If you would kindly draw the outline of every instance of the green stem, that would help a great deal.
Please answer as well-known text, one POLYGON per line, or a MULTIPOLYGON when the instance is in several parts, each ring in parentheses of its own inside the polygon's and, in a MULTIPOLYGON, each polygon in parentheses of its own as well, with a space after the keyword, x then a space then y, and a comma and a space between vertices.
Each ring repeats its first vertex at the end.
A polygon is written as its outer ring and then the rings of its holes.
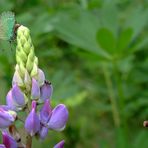
POLYGON ((117 62, 115 61, 112 62, 113 66, 113 71, 115 76, 116 82, 116 86, 118 94, 118 96, 120 111, 121 125, 120 124, 122 131, 122 136, 124 143, 127 148, 128 144, 127 142, 128 137, 127 139, 128 133, 128 126, 127 121, 124 110, 125 106, 125 98, 123 88, 122 82, 123 84, 122 79, 117 66, 117 62))
POLYGON ((118 111, 115 97, 114 93, 113 86, 110 76, 108 69, 106 65, 107 64, 103 64, 103 70, 106 84, 108 89, 107 88, 109 97, 111 103, 112 113, 115 126, 116 127, 118 128, 120 125, 120 119, 118 111))
POLYGON ((112 65, 113 63, 113 69, 116 81, 117 88, 119 101, 120 108, 120 112, 121 116, 124 116, 124 110, 125 104, 124 100, 125 100, 123 89, 122 82, 120 74, 118 70, 116 61, 113 61, 112 65))
POLYGON ((26 138, 26 148, 31 148, 32 146, 32 137, 28 134, 26 138))

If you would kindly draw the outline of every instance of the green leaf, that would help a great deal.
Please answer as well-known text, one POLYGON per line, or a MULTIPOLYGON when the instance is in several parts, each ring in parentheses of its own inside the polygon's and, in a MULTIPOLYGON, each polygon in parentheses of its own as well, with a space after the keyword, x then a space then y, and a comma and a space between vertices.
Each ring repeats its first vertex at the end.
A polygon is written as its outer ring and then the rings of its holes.
MULTIPOLYGON (((66 12, 60 13, 55 16, 53 20, 51 20, 49 25, 51 28, 51 23, 54 27, 54 29, 58 35, 58 37, 59 37, 69 43, 79 47, 83 49, 96 54, 99 56, 107 58, 110 58, 110 55, 99 47, 96 40, 96 33, 100 25, 99 23, 99 19, 92 13, 88 12, 89 11, 79 10, 78 8, 70 11, 67 10, 66 12)), ((47 25, 46 27, 48 28, 47 25)))
POLYGON ((114 37, 112 32, 106 28, 101 28, 97 33, 97 40, 101 48, 102 48, 107 51, 111 53, 114 53, 116 46, 116 42, 115 37, 114 37))
POLYGON ((131 41, 132 36, 133 32, 134 31, 130 28, 126 28, 128 29, 123 30, 120 35, 119 38, 117 48, 119 51, 122 50, 123 50, 128 47, 128 46, 131 41))
POLYGON ((135 8, 133 9, 129 12, 127 13, 131 15, 126 15, 125 27, 131 28, 133 29, 133 33, 132 38, 135 39, 141 32, 147 24, 148 22, 148 9, 143 9, 143 8, 139 6, 139 8, 138 6, 136 10, 135 8))

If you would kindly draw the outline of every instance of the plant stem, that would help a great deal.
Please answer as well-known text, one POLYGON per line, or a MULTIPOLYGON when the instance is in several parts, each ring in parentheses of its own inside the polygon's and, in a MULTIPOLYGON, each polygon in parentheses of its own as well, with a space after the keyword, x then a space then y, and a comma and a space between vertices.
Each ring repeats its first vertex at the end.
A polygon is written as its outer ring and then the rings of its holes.
MULTIPOLYGON (((26 148, 31 148, 32 146, 32 135, 31 137, 29 133, 27 133, 26 140, 26 148)), ((27 103, 26 113, 29 114, 30 113, 31 105, 31 100, 28 99, 28 105, 27 103)), ((30 96, 30 92, 25 91, 27 92, 26 95, 28 98, 32 98, 30 96)))
POLYGON ((32 137, 28 134, 26 138, 26 148, 31 148, 32 146, 32 137))
POLYGON ((128 144, 127 143, 128 130, 128 126, 124 110, 125 106, 125 98, 123 89, 122 80, 117 66, 117 62, 115 60, 112 62, 113 66, 113 70, 115 77, 116 81, 116 85, 118 93, 118 98, 119 102, 120 112, 121 124, 122 122, 121 127, 123 131, 122 132, 123 136, 122 136, 124 140, 124 142, 127 148, 128 144))
POLYGON ((113 66, 113 70, 115 77, 116 83, 118 94, 120 108, 120 112, 121 116, 124 116, 124 108, 125 104, 124 101, 125 99, 123 89, 121 77, 118 70, 116 61, 114 61, 112 62, 113 66))
POLYGON ((114 123, 116 128, 117 126, 117 129, 120 125, 120 119, 116 103, 116 101, 114 93, 113 86, 110 76, 109 72, 107 68, 106 64, 103 64, 103 70, 106 83, 108 90, 107 88, 108 92, 108 93, 111 104, 112 111, 114 123))

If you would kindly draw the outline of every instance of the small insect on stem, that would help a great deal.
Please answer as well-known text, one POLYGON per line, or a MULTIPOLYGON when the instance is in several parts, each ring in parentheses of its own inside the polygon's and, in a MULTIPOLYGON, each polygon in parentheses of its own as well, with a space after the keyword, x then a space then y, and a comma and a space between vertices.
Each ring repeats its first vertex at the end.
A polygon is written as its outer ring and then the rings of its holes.
POLYGON ((144 121, 143 124, 144 127, 148 127, 148 121, 144 121))
POLYGON ((17 29, 22 25, 18 24, 15 24, 13 30, 13 35, 9 41, 11 48, 12 51, 12 46, 11 46, 13 41, 16 39, 17 31, 17 29))

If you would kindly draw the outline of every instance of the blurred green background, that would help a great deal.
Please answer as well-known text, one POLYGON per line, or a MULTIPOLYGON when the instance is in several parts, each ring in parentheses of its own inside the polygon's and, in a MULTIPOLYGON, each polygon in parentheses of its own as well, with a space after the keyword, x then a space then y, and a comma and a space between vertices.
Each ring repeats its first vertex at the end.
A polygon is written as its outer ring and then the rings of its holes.
MULTIPOLYGON (((54 89, 52 100, 53 107, 59 103, 64 103, 68 106, 69 112, 69 120, 66 128, 63 132, 59 133, 53 131, 49 132, 48 138, 44 141, 40 141, 34 140, 33 147, 39 148, 44 147, 53 147, 53 145, 63 139, 66 141, 65 148, 143 148, 148 148, 148 131, 143 128, 143 121, 148 118, 148 0, 28 0, 0 0, 0 12, 11 10, 16 14, 17 22, 26 26, 31 30, 32 39, 35 47, 36 54, 39 59, 39 67, 43 69, 46 75, 46 78, 52 82, 54 89)), ((15 65, 15 49, 16 43, 11 45, 5 41, 0 41, 0 104, 4 103, 6 94, 10 88, 15 65)))

